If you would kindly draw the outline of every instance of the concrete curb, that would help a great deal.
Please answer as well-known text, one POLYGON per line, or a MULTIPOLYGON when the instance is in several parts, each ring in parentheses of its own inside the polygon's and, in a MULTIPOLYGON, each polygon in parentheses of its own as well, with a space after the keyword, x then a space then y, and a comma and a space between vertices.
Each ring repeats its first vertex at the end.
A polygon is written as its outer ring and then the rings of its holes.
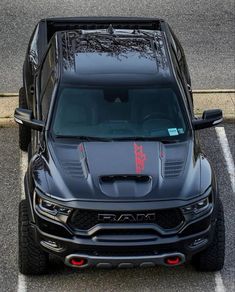
POLYGON ((208 93, 206 94, 215 93, 235 93, 235 89, 200 89, 198 90, 193 90, 193 93, 199 94, 208 93))
MULTIPOLYGON (((235 89, 214 89, 210 90, 193 90, 195 116, 201 116, 205 109, 220 108, 223 110, 224 120, 227 122, 235 122, 235 89)), ((13 118, 14 110, 18 105, 18 93, 0 93, 0 127, 12 127, 16 126, 13 118)))
POLYGON ((18 93, 0 93, 0 98, 3 97, 14 97, 18 96, 18 93))
POLYGON ((0 118, 0 128, 9 128, 18 127, 18 126, 15 122, 13 118, 0 118))

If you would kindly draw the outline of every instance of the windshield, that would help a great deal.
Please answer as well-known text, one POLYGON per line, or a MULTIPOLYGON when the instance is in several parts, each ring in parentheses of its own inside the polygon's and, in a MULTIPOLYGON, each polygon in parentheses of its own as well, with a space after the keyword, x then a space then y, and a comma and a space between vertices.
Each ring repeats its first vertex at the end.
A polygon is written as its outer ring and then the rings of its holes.
POLYGON ((97 138, 118 139, 157 138, 178 139, 182 138, 186 135, 187 129, 185 119, 176 94, 171 88, 113 88, 71 88, 63 88, 59 94, 56 112, 53 124, 53 131, 56 136, 71 137, 84 137, 97 138))

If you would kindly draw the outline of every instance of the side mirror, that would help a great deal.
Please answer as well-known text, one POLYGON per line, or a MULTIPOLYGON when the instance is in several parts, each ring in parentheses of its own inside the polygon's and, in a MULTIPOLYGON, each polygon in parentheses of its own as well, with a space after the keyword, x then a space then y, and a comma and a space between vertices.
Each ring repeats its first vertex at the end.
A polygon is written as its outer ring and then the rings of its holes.
POLYGON ((45 125, 44 121, 33 119, 33 115, 32 110, 20 108, 16 108, 14 115, 14 118, 17 123, 22 125, 27 126, 33 129, 40 131, 42 131, 45 125))
POLYGON ((192 120, 193 128, 196 130, 202 129, 214 126, 222 122, 223 121, 223 117, 222 110, 218 109, 214 109, 210 110, 207 110, 203 112, 202 118, 196 119, 192 120))

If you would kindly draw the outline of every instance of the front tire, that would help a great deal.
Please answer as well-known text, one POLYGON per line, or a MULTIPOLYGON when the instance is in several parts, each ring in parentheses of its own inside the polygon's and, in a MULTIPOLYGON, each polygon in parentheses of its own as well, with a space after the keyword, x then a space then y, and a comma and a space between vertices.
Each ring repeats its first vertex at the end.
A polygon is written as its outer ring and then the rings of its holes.
POLYGON ((198 271, 218 271, 222 269, 224 265, 225 251, 225 236, 224 215, 223 206, 221 201, 219 198, 217 208, 217 218, 214 235, 213 240, 209 247, 205 250, 195 255, 192 262, 195 267, 198 271))
MULTIPOLYGON (((28 146, 31 140, 31 132, 30 128, 23 125, 19 124, 19 145, 21 150, 27 152, 28 146)), ((19 91, 19 107, 21 108, 28 109, 26 97, 26 92, 24 87, 21 87, 19 91)))
POLYGON ((31 229, 29 220, 27 207, 26 200, 22 200, 19 205, 19 225, 18 229, 19 235, 19 253, 18 258, 19 270, 22 274, 27 275, 39 275, 46 274, 49 261, 49 256, 45 251, 41 250, 39 245, 37 245, 33 238, 32 230, 31 229))

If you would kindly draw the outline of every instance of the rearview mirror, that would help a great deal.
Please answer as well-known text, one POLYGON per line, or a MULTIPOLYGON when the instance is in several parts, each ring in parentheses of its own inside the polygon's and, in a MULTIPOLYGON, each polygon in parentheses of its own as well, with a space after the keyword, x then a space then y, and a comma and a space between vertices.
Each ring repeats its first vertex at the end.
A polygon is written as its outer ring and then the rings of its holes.
POLYGON ((33 129, 40 131, 44 128, 45 124, 43 121, 39 120, 33 119, 33 115, 32 110, 20 108, 16 108, 14 115, 14 118, 17 123, 22 125, 27 126, 33 129))
POLYGON ((223 117, 222 110, 218 109, 214 109, 210 110, 207 110, 203 112, 202 118, 196 119, 192 120, 193 128, 196 130, 202 129, 214 126, 222 122, 223 121, 223 117))

